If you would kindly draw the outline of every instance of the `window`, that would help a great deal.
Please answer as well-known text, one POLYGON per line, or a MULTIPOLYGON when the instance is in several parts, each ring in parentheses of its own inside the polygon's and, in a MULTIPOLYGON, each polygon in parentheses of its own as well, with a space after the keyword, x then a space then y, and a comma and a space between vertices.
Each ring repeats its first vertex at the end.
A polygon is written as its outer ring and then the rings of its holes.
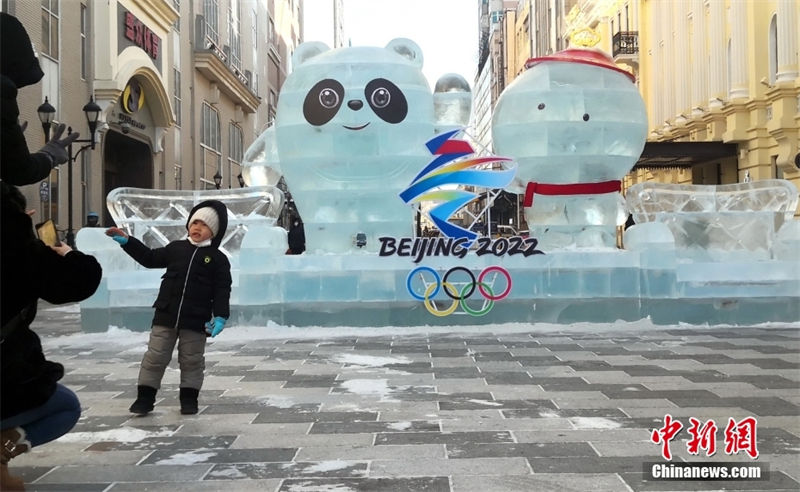
POLYGON ((277 95, 274 90, 270 90, 268 108, 268 123, 272 123, 274 121, 277 109, 277 95))
POLYGON ((768 44, 769 56, 769 75, 768 79, 770 84, 775 84, 777 79, 778 67, 778 43, 777 20, 777 16, 773 15, 770 23, 768 44))
POLYGON ((88 66, 88 59, 89 55, 88 51, 87 32, 87 6, 82 4, 80 7, 80 40, 81 46, 80 50, 81 54, 81 77, 83 80, 87 80, 88 66))
POLYGON ((175 121, 177 126, 181 126, 181 81, 181 73, 178 68, 173 67, 173 100, 175 116, 175 121))
POLYGON ((207 103, 203 103, 202 118, 202 138, 201 142, 202 158, 202 169, 201 182, 205 185, 206 189, 214 188, 213 176, 219 171, 221 175, 221 150, 219 116, 216 110, 207 103))
POLYGON ((276 43, 275 42, 275 29, 274 20, 270 17, 268 21, 267 42, 269 46, 273 47, 276 43))
POLYGON ((173 0, 173 6, 175 10, 179 13, 179 15, 174 24, 173 27, 175 31, 180 32, 180 0, 173 0))
POLYGON ((42 0, 42 53, 56 60, 59 60, 59 0, 42 0))
POLYGON ((228 42, 230 49, 230 61, 231 66, 240 71, 242 70, 241 55, 240 30, 240 17, 241 17, 239 1, 237 0, 230 0, 228 8, 228 31, 229 37, 228 42))
POLYGON ((250 87, 253 92, 258 96, 258 74, 257 67, 259 66, 258 59, 258 22, 257 9, 253 8, 252 13, 251 31, 252 49, 252 65, 253 69, 251 74, 250 87))
POLYGON ((243 134, 241 128, 233 123, 230 123, 229 128, 229 146, 228 169, 227 183, 229 187, 233 187, 232 178, 241 174, 241 163, 243 159, 243 134))
POLYGON ((218 4, 218 0, 204 0, 203 7, 203 13, 205 21, 206 37, 208 39, 218 46, 219 44, 219 37, 218 32, 219 28, 218 23, 219 9, 218 4))

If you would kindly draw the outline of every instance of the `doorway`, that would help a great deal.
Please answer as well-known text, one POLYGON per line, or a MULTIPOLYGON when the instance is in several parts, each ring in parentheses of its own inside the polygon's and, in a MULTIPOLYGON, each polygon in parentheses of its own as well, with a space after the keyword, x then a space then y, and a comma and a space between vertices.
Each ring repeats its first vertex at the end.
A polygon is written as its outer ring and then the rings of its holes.
MULTIPOLYGON (((105 137, 103 171, 103 196, 107 197, 111 190, 122 187, 128 187, 153 189, 153 156, 150 146, 142 142, 117 132, 109 130, 105 137)), ((115 225, 107 208, 103 206, 103 226, 115 225)))

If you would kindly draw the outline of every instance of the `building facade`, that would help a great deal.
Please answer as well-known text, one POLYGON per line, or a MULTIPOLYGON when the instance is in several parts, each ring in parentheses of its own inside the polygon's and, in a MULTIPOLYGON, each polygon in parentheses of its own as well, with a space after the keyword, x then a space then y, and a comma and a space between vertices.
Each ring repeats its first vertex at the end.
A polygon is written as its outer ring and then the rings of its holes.
MULTIPOLYGON (((100 225, 112 224, 104 199, 114 188, 129 187, 165 190, 189 190, 239 187, 244 151, 274 118, 279 90, 289 70, 292 52, 301 41, 302 0, 111 0, 103 3, 86 0, 45 0, 41 2, 3 0, 2 9, 20 19, 31 37, 45 75, 41 83, 19 91, 20 117, 30 123, 26 133, 29 149, 36 150, 44 144, 44 133, 38 129, 37 107, 46 99, 56 109, 55 120, 69 124, 88 141, 88 128, 82 108, 92 98, 102 108, 93 150, 86 143, 73 145, 72 181, 72 220, 78 230, 90 211, 100 214, 100 225)), ((53 219, 62 230, 69 221, 68 164, 53 170, 50 178, 35 186, 22 187, 30 206, 37 210, 39 220, 53 219)))

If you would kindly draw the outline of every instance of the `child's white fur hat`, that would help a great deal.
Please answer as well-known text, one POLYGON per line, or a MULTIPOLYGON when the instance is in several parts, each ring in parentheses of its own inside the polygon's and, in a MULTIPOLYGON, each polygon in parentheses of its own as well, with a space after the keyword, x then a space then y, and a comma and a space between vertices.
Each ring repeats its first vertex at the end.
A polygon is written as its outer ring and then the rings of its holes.
POLYGON ((216 211, 211 207, 203 207, 196 210, 189 220, 189 226, 195 221, 200 220, 208 226, 214 237, 217 235, 219 228, 219 219, 216 211))

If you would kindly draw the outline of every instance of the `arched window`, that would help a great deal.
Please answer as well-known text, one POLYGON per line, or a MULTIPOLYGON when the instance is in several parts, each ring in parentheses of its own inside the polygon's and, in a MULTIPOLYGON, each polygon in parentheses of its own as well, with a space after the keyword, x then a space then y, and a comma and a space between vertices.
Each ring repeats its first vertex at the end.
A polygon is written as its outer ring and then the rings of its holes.
POLYGON ((777 78, 778 66, 778 52, 777 29, 777 15, 773 15, 770 22, 768 43, 769 55, 769 71, 768 76, 770 84, 775 84, 777 78))

